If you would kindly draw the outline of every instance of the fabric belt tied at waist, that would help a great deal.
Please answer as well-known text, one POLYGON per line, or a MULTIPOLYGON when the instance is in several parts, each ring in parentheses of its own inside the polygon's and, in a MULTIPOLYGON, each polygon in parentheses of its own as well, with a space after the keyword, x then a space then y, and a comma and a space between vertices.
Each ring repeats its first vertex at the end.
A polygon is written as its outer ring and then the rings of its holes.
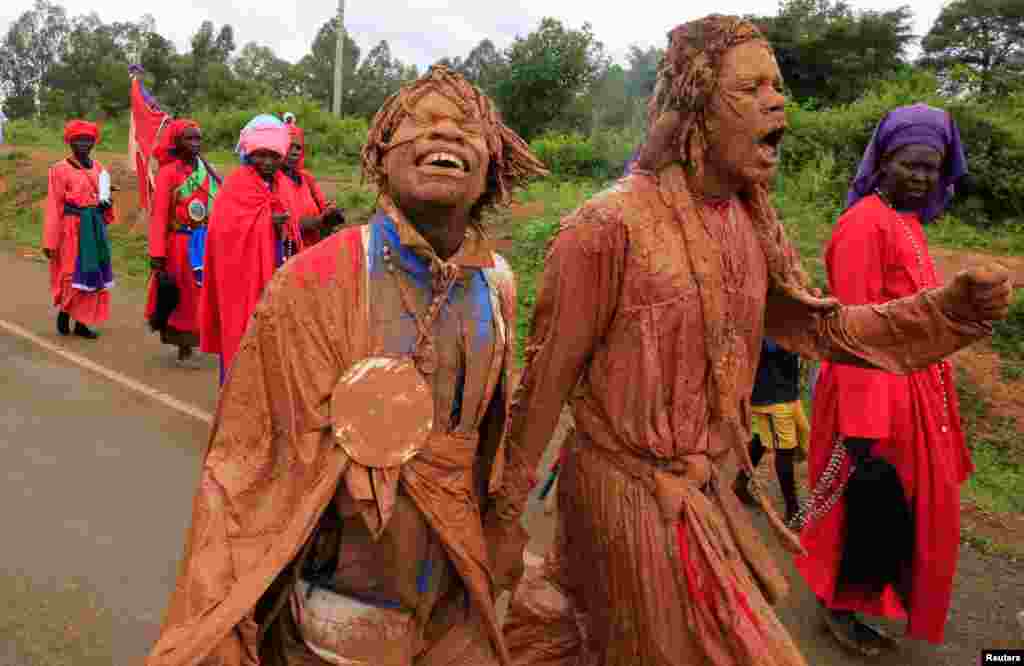
POLYGON ((64 205, 63 214, 75 216, 81 218, 88 210, 98 210, 100 206, 91 206, 81 207, 66 203, 64 205))
POLYGON ((582 432, 576 435, 590 451, 596 452, 612 465, 646 487, 658 504, 664 522, 671 532, 686 519, 686 512, 707 513, 712 507, 719 510, 724 518, 724 524, 707 516, 687 522, 713 532, 725 527, 731 536, 734 544, 769 602, 774 604, 788 595, 789 583, 775 564, 773 557, 752 526, 745 510, 731 491, 721 489, 720 471, 708 454, 692 454, 673 459, 658 459, 641 457, 626 451, 612 451, 595 444, 582 432))

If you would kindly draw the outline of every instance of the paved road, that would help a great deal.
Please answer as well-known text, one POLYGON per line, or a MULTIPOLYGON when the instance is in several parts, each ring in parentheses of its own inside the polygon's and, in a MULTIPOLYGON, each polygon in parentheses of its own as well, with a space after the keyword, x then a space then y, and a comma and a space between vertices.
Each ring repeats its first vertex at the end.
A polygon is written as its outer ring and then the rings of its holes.
POLYGON ((137 663, 154 640, 175 575, 207 427, 49 355, 22 340, 0 333, 0 480, 0 525, 4 525, 0 586, 0 666, 106 666, 137 663))
MULTIPOLYGON (((0 331, 0 524, 4 529, 0 545, 0 636, 0 666, 136 666, 154 639, 175 575, 207 430, 206 426, 0 331)), ((145 330, 141 319, 143 293, 125 287, 115 294, 113 317, 96 343, 56 336, 46 297, 44 265, 18 259, 0 247, 0 276, 3 284, 20 285, 0 298, 0 319, 10 320, 44 339, 210 412, 216 403, 216 366, 209 358, 200 372, 181 371, 171 365, 172 352, 145 330)), ((1024 571, 1021 564, 983 556, 965 547, 961 556, 946 645, 938 648, 909 641, 874 666, 973 666, 982 647, 1022 647, 1024 642, 1013 617, 1024 605, 1024 571)), ((792 578, 793 592, 778 611, 812 666, 851 666, 868 662, 845 655, 819 630, 812 597, 793 574, 787 555, 775 551, 792 578)), ((527 517, 534 552, 543 553, 552 535, 552 521, 533 504, 527 517)), ((771 488, 770 465, 764 464, 767 483, 771 488)), ((539 477, 556 452, 551 448, 539 477)), ((763 518, 754 519, 766 535, 763 518)))

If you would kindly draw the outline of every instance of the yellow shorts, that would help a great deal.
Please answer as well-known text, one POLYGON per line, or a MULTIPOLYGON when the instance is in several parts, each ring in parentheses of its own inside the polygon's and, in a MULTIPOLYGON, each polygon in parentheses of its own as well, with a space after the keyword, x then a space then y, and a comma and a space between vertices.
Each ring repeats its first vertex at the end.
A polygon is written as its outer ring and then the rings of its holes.
POLYGON ((809 439, 810 429, 801 402, 797 400, 789 403, 752 407, 752 432, 759 437, 762 446, 769 449, 791 450, 800 447, 806 454, 809 449, 809 439))

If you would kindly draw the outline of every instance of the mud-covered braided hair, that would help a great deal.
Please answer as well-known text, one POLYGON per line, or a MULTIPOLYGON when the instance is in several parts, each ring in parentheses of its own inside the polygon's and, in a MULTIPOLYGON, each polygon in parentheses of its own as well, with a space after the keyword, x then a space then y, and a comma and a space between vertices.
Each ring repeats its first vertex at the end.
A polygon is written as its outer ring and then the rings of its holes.
POLYGON ((443 65, 434 65, 421 77, 389 97, 372 121, 362 153, 363 182, 371 181, 381 193, 386 190, 387 177, 383 169, 383 158, 398 127, 418 101, 431 92, 440 94, 457 106, 462 112, 479 120, 482 124, 490 160, 486 190, 472 210, 473 218, 478 219, 485 208, 510 204, 510 192, 530 178, 549 174, 543 164, 530 150, 526 142, 502 122, 500 113, 491 99, 459 73, 443 65))

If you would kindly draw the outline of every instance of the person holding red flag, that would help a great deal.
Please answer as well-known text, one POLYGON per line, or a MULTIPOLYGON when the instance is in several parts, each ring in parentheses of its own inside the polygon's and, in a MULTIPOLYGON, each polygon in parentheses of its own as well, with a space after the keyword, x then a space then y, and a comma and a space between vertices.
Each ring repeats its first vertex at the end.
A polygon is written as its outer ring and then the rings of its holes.
POLYGON ((327 235, 336 227, 344 223, 344 214, 333 201, 327 201, 314 175, 305 169, 305 140, 304 131, 293 122, 287 124, 291 142, 282 172, 287 176, 286 183, 292 188, 303 239, 307 248, 314 245, 327 235))
POLYGON ((200 288, 190 251, 194 235, 204 232, 221 180, 201 156, 201 129, 195 121, 179 118, 167 124, 159 145, 154 152, 160 167, 156 180, 154 205, 149 226, 149 254, 153 272, 145 315, 154 331, 160 331, 162 343, 178 347, 177 363, 183 367, 197 368, 192 350, 199 345, 199 324, 198 315, 200 288))
POLYGON ((253 312, 267 283, 277 268, 304 248, 291 187, 281 169, 290 145, 289 129, 276 117, 262 114, 251 121, 241 132, 238 150, 242 158, 242 166, 226 178, 208 226, 205 251, 203 287, 201 291, 199 317, 201 351, 220 355, 222 384, 253 312))
POLYGON ((64 140, 71 148, 71 155, 50 167, 43 233, 43 251, 50 264, 50 285, 54 305, 59 308, 57 330, 62 336, 71 334, 71 320, 75 320, 74 335, 93 340, 99 336, 91 327, 102 323, 109 318, 110 298, 109 290, 114 283, 111 261, 111 251, 106 226, 115 221, 115 211, 112 204, 110 178, 102 164, 91 158, 91 153, 100 137, 100 130, 96 124, 82 120, 72 120, 65 125, 64 140))

